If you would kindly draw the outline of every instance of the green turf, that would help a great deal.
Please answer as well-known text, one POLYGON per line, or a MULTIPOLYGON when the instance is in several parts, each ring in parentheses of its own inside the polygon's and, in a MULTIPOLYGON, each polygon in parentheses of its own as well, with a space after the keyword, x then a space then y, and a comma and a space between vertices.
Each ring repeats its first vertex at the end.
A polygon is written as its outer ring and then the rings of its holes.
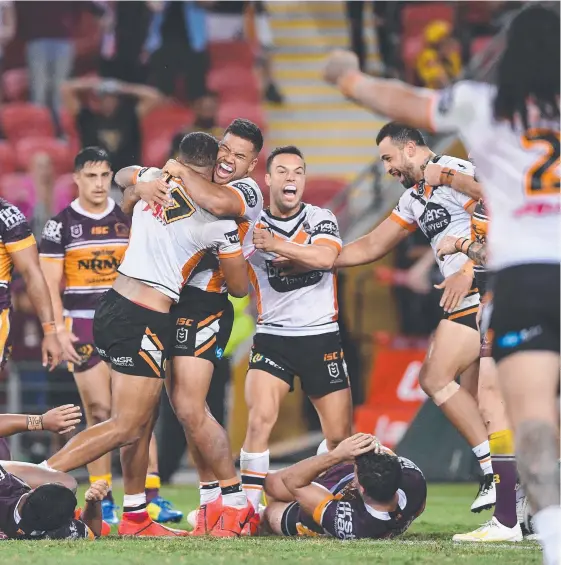
MULTIPOLYGON (((168 565, 199 563, 214 565, 289 563, 344 565, 350 563, 405 565, 431 564, 476 565, 492 565, 497 564, 520 565, 541 564, 541 555, 537 544, 530 542, 484 546, 469 544, 453 544, 450 540, 454 533, 468 531, 489 517, 489 512, 475 516, 468 511, 476 490, 473 485, 430 485, 426 511, 404 535, 394 541, 372 541, 366 540, 342 542, 329 539, 311 539, 261 538, 226 540, 203 539, 145 540, 123 540, 113 537, 91 542, 42 542, 0 541, 0 564, 75 565, 168 565)), ((198 495, 193 487, 170 487, 163 489, 163 494, 173 500, 177 506, 187 511, 196 506, 198 495)))

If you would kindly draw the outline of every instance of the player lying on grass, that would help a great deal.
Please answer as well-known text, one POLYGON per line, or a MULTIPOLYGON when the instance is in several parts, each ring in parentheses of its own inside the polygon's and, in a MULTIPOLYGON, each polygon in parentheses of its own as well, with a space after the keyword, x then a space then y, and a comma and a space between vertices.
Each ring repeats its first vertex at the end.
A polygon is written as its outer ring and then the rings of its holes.
POLYGON ((276 473, 269 473, 265 482, 265 491, 270 501, 265 513, 263 527, 268 527, 273 534, 288 536, 314 536, 326 534, 343 540, 365 538, 389 538, 402 534, 425 509, 427 490, 425 479, 419 468, 409 460, 396 455, 382 445, 373 435, 359 433, 344 440, 332 451, 309 458, 276 473))
POLYGON ((77 483, 72 476, 56 471, 47 470, 31 464, 10 461, 10 456, 5 437, 21 432, 46 430, 62 434, 72 431, 80 421, 81 415, 79 406, 65 405, 53 409, 41 415, 0 414, 0 539, 93 539, 101 535, 102 527, 101 502, 107 493, 109 486, 104 480, 92 484, 86 493, 84 509, 79 514, 79 519, 75 519, 76 499, 75 494, 77 483))

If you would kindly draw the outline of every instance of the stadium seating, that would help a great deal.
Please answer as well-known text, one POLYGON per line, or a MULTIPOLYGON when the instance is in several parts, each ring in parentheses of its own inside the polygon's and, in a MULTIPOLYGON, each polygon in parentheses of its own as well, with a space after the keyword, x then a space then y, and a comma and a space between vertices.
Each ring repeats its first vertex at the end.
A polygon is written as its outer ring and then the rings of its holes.
POLYGON ((141 126, 145 145, 151 139, 158 138, 164 135, 168 135, 168 148, 171 143, 171 139, 175 133, 193 122, 194 116, 192 110, 186 107, 175 104, 166 104, 155 108, 142 119, 141 126))
POLYGON ((15 172, 16 168, 16 162, 15 153, 11 145, 6 142, 0 141, 0 174, 4 174, 11 173, 15 172))
POLYGON ((4 71, 2 77, 2 82, 1 86, 3 91, 4 98, 8 101, 16 101, 21 102, 26 100, 29 92, 29 81, 27 69, 23 68, 18 68, 4 71))
POLYGON ((144 141, 142 149, 142 164, 146 166, 151 166, 162 167, 167 160, 169 156, 171 144, 171 137, 168 133, 164 133, 157 137, 151 135, 147 138, 144 141))
POLYGON ((207 87, 218 94, 221 103, 231 102, 238 100, 242 100, 256 104, 260 104, 261 95, 255 75, 252 69, 245 67, 234 66, 223 68, 221 67, 211 70, 207 78, 207 87))
POLYGON ((28 137, 17 142, 16 147, 16 157, 18 166, 22 171, 27 169, 34 154, 41 152, 48 153, 52 160, 55 170, 58 174, 62 174, 72 170, 72 160, 68 145, 61 141, 51 137, 28 137))
POLYGON ((35 199, 31 177, 25 173, 11 173, 9 174, 4 174, 0 180, 0 196, 8 198, 12 202, 16 203, 21 202, 29 202, 34 203, 35 199))
POLYGON ((73 173, 67 173, 60 176, 56 181, 54 189, 54 212, 58 213, 67 206, 70 201, 77 197, 77 187, 74 182, 73 177, 73 173))
POLYGON ((415 3, 407 3, 403 8, 401 17, 402 25, 402 37, 411 37, 421 35, 428 24, 435 20, 443 20, 448 22, 453 25, 455 16, 454 7, 448 3, 444 2, 433 2, 427 3, 423 2, 415 3))
POLYGON ((230 122, 236 118, 245 118, 255 122, 265 133, 266 127, 266 119, 261 107, 244 101, 234 101, 221 104, 218 113, 218 126, 224 128, 228 126, 230 122))
POLYGON ((253 48, 248 42, 241 41, 213 42, 209 44, 209 49, 211 64, 211 68, 228 67, 232 66, 243 67, 250 69, 255 65, 255 53, 253 48))
POLYGON ((6 104, 0 111, 0 119, 4 133, 10 142, 14 143, 28 136, 36 136, 53 137, 55 133, 54 125, 50 113, 47 108, 28 103, 14 102, 16 103, 6 104))
POLYGON ((304 200, 308 203, 318 206, 324 206, 347 185, 346 181, 341 179, 337 179, 330 177, 311 177, 307 179, 304 200))

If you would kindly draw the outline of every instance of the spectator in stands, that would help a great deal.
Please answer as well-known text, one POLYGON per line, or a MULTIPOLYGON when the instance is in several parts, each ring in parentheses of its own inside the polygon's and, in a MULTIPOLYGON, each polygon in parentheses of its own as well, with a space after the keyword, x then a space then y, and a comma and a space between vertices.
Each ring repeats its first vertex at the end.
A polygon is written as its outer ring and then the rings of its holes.
POLYGON ((425 46, 418 58, 416 67, 418 78, 422 86, 435 89, 446 87, 461 74, 462 67, 461 56, 459 46, 456 40, 452 35, 452 26, 447 22, 440 19, 429 24, 424 30, 425 46))
POLYGON ((68 81, 62 85, 62 96, 67 110, 76 120, 82 146, 100 146, 107 150, 111 157, 112 165, 115 171, 132 164, 141 162, 141 136, 140 119, 164 99, 155 88, 143 85, 126 83, 115 80, 104 80, 97 77, 85 77, 68 81))
POLYGON ((206 15, 204 8, 194 1, 160 1, 148 2, 152 14, 144 49, 145 55, 149 57, 149 81, 166 95, 174 94, 176 78, 180 76, 185 80, 187 98, 191 101, 198 99, 206 92, 206 76, 209 64, 207 48, 206 15))
POLYGON ((195 113, 195 118, 192 124, 186 126, 179 131, 173 138, 170 150, 170 157, 174 159, 177 155, 180 143, 184 136, 191 132, 200 131, 208 133, 217 138, 222 138, 223 130, 218 126, 217 121, 219 101, 217 93, 209 91, 193 102, 193 109, 195 113))
POLYGON ((49 106, 58 120, 62 104, 60 96, 60 86, 71 74, 74 62, 74 49, 73 32, 78 23, 84 9, 95 9, 93 2, 43 1, 16 2, 18 37, 26 41, 27 61, 32 103, 49 106))
POLYGON ((209 41, 228 41, 244 39, 256 42, 259 47, 259 56, 258 60, 263 86, 263 95, 266 100, 273 103, 282 104, 283 98, 273 78, 273 59, 274 43, 268 15, 264 1, 231 1, 212 1, 208 17, 208 23, 209 41))
POLYGON ((102 26, 103 32, 101 50, 100 74, 105 77, 116 78, 125 82, 146 83, 146 69, 141 60, 141 55, 151 17, 151 12, 145 1, 121 1, 119 2, 105 2, 101 3, 104 11, 102 19, 102 26))
MULTIPOLYGON (((0 76, 2 75, 3 67, 2 63, 3 61, 3 48, 14 38, 16 27, 16 17, 14 5, 14 2, 10 0, 0 0, 0 76)), ((2 99, 2 91, 0 87, 0 103, 2 99)))
POLYGON ((42 231, 46 223, 52 216, 56 214, 55 207, 55 172, 52 160, 48 154, 39 152, 35 154, 32 158, 29 171, 33 185, 33 190, 35 198, 32 212, 29 217, 32 230, 37 240, 40 240, 42 231))

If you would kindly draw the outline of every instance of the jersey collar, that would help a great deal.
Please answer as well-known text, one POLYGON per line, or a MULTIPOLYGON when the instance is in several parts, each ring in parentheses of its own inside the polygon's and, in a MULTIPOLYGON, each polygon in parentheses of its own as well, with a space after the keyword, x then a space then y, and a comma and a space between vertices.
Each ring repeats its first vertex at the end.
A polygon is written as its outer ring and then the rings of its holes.
POLYGON ((88 212, 80 205, 78 198, 72 201, 70 205, 72 208, 74 210, 80 214, 94 220, 99 220, 103 218, 109 214, 114 210, 115 206, 115 201, 109 196, 107 207, 105 211, 101 213, 95 214, 88 212))
MULTIPOLYGON (((380 511, 373 508, 364 502, 365 507, 368 513, 373 517, 380 520, 387 521, 391 519, 390 513, 386 511, 380 511)), ((406 506, 407 502, 407 497, 403 490, 399 489, 397 490, 398 497, 398 506, 401 510, 406 506)))

